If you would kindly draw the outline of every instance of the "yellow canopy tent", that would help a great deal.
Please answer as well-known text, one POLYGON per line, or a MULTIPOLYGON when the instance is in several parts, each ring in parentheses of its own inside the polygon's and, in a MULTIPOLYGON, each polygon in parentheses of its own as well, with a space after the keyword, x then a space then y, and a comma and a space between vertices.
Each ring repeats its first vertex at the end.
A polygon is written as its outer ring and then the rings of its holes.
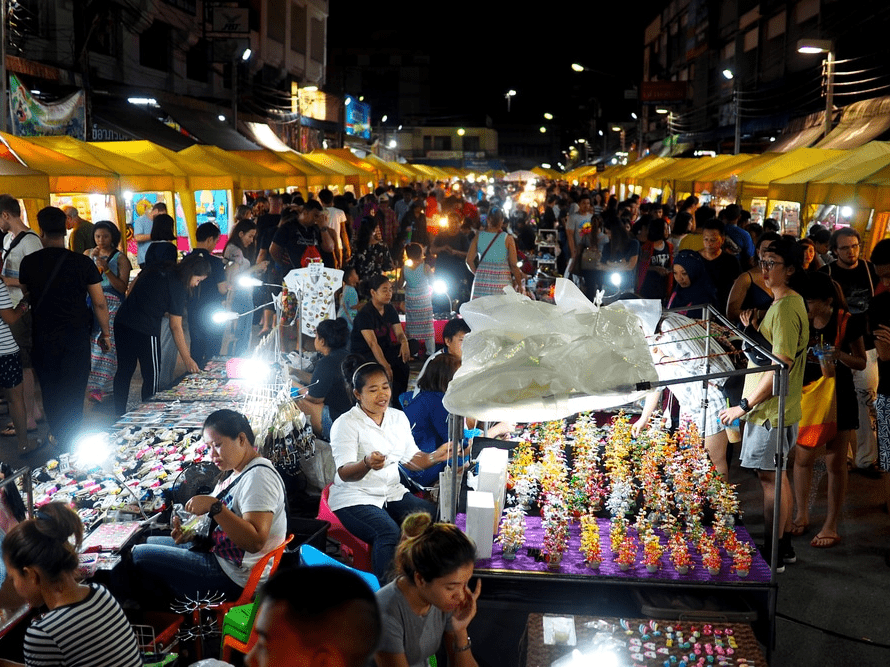
POLYGON ((738 202, 746 209, 750 209, 751 203, 754 198, 765 198, 768 194, 769 183, 775 180, 786 177, 798 171, 829 160, 843 154, 843 151, 813 148, 799 148, 787 153, 779 154, 765 163, 745 169, 738 174, 738 202))
POLYGON ((20 163, 11 152, 7 151, 0 158, 0 190, 24 201, 27 219, 35 222, 37 211, 49 204, 50 192, 49 177, 44 173, 30 168, 20 163))
POLYGON ((409 183, 418 182, 428 178, 425 174, 414 165, 405 163, 405 164, 393 162, 386 162, 393 168, 398 169, 405 174, 409 183))
MULTIPOLYGON (((117 173, 119 177, 121 192, 172 192, 174 188, 174 177, 167 172, 103 149, 95 145, 66 136, 47 136, 43 137, 29 137, 28 141, 32 142, 86 163, 117 173)), ((126 238, 126 206, 122 198, 117 198, 116 203, 118 222, 124 238, 126 238)))
POLYGON ((261 190, 285 188, 285 179, 283 175, 257 163, 214 146, 196 144, 177 153, 191 160, 198 160, 203 161, 228 173, 232 176, 234 185, 233 192, 233 201, 236 206, 242 202, 244 190, 261 190))
MULTIPOLYGON (((871 142, 855 149, 844 151, 839 155, 796 172, 786 177, 774 180, 769 184, 768 195, 770 200, 794 201, 803 204, 808 202, 808 189, 811 182, 818 179, 829 178, 846 173, 850 169, 861 163, 872 163, 875 159, 886 162, 890 159, 890 143, 880 142, 871 142)), ((813 203, 828 203, 819 201, 813 203)))
POLYGON ((304 190, 308 188, 308 182, 307 173, 281 157, 281 153, 267 149, 258 150, 226 151, 226 155, 234 156, 246 160, 275 172, 284 178, 285 188, 292 187, 304 190))
POLYGON ((642 176, 638 184, 644 191, 652 189, 660 189, 662 192, 662 201, 667 202, 669 198, 673 196, 674 191, 673 184, 675 175, 684 169, 695 166, 698 162, 698 158, 670 158, 670 161, 662 163, 642 176))
POLYGON ((362 159, 354 154, 350 149, 337 149, 317 150, 312 153, 323 153, 333 155, 362 170, 370 172, 374 174, 377 181, 382 181, 399 185, 403 180, 407 182, 407 175, 401 171, 393 168, 390 163, 386 162, 372 153, 367 153, 362 159))
POLYGON ((726 164, 738 156, 732 155, 718 155, 716 156, 707 156, 699 157, 696 162, 685 165, 682 169, 678 169, 674 174, 673 184, 677 197, 681 198, 694 193, 697 174, 712 170, 726 164))
POLYGON ((767 162, 773 157, 769 154, 757 155, 748 154, 728 155, 726 159, 716 160, 724 156, 717 156, 710 158, 701 158, 702 162, 700 167, 687 172, 679 178, 676 184, 678 191, 688 188, 689 194, 698 195, 706 191, 715 194, 718 182, 730 180, 746 168, 767 162))
POLYGON ((549 179, 558 180, 562 178, 562 175, 558 172, 552 169, 545 168, 541 166, 536 166, 531 170, 535 173, 545 178, 549 179))
POLYGON ((639 161, 634 164, 634 168, 623 175, 622 179, 627 189, 626 197, 635 194, 643 195, 643 186, 642 181, 648 173, 672 163, 677 159, 675 158, 651 156, 639 161))
POLYGON ((342 170, 329 168, 323 165, 318 161, 310 160, 306 155, 291 151, 275 154, 306 174, 308 187, 315 187, 319 189, 333 186, 343 190, 349 181, 342 170))
MULTIPOLYGON (((5 149, 12 153, 19 161, 32 169, 38 170, 48 175, 50 192, 56 194, 77 193, 110 195, 115 197, 116 207, 121 200, 121 189, 118 175, 112 171, 86 163, 14 135, 0 133, 0 140, 5 145, 5 149)), ((30 206, 26 201, 26 209, 31 216, 30 206)), ((48 197, 44 205, 50 202, 48 197)))
POLYGON ((377 187, 376 170, 357 167, 341 157, 333 155, 326 151, 316 151, 301 155, 302 158, 331 171, 344 176, 346 185, 352 185, 357 193, 361 188, 365 191, 372 190, 377 187))
POLYGON ((179 197, 191 244, 195 244, 196 217, 197 213, 194 193, 200 190, 233 190, 234 185, 232 176, 224 171, 211 165, 179 154, 145 140, 117 142, 93 142, 95 146, 156 168, 162 169, 174 176, 174 190, 179 197))

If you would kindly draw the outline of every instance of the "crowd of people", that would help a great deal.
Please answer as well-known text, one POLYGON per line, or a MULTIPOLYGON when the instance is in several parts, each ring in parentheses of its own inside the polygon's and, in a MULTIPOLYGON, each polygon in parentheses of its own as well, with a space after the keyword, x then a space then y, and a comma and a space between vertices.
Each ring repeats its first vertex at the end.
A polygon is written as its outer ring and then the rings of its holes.
MULTIPOLYGON (((658 325, 651 354, 661 376, 700 372, 697 352, 671 333, 693 325, 709 305, 790 369, 781 433, 772 372, 749 373, 743 383, 713 382, 707 386, 707 418, 698 382, 650 393, 633 433, 649 427, 654 414, 703 420, 707 450, 718 473, 729 476, 732 443, 740 443, 741 467, 755 471, 761 483, 767 538, 763 554, 772 557, 771 528, 778 525, 777 570, 796 560, 792 539, 810 533, 812 467, 824 454, 829 475, 827 513, 809 543, 818 549, 837 546, 848 471, 890 478, 890 239, 878 242, 867 261, 856 229, 811 226, 805 239, 781 234, 771 220, 758 225, 735 203, 716 211, 691 196, 674 207, 567 185, 550 184, 540 205, 523 205, 509 188, 434 183, 403 188, 383 187, 358 199, 351 194, 270 195, 238 208, 222 253, 215 252, 222 232, 213 222, 198 226, 193 251, 179 258, 174 222, 161 201, 133 224, 139 272, 135 280, 116 225, 105 220, 91 224, 51 206, 38 212, 36 231, 24 224, 16 198, 0 195, 0 229, 5 233, 0 304, 0 377, 12 421, 3 435, 15 436, 22 454, 41 446, 26 435, 45 414, 55 444, 70 449, 83 417, 83 396, 100 403, 112 394, 115 413, 125 413, 137 361, 141 369, 143 401, 163 386, 178 355, 188 372, 197 372, 224 347, 223 331, 208 324, 210 313, 223 307, 245 314, 266 301, 288 271, 316 262, 344 271, 336 319, 321 321, 311 342, 317 357, 295 400, 318 438, 329 441, 337 471, 326 502, 348 531, 369 544, 379 593, 345 572, 318 570, 318 580, 285 570, 268 583, 257 625, 260 641, 247 660, 250 665, 274 665, 280 651, 306 650, 306 665, 322 652, 337 653, 344 664, 363 664, 373 653, 378 666, 422 664, 442 646, 453 665, 474 666, 467 629, 481 588, 471 588, 475 546, 456 528, 435 522, 436 508, 426 497, 454 448, 443 396, 460 363, 467 323, 452 316, 444 327, 444 349, 435 350, 434 312, 451 313, 460 302, 527 287, 540 230, 555 230, 558 249, 554 274, 572 279, 589 298, 650 298, 673 310, 658 325), (425 359, 414 390, 409 392, 409 362, 425 359), (431 286, 442 279, 450 300, 443 309, 431 286), (404 287, 404 325, 392 299, 404 287), (335 618, 363 633, 331 630, 335 618), (263 287, 243 287, 244 276, 261 278, 263 287), (773 516, 773 498, 781 486, 780 514, 773 516), (305 595, 324 581, 326 596, 305 595), (775 460, 777 440, 785 456, 775 460)), ((255 563, 285 540, 288 491, 274 466, 257 452, 249 421, 236 411, 217 411, 204 423, 203 438, 224 476, 210 494, 191 497, 169 535, 133 548, 127 585, 111 592, 150 604, 213 589, 235 600, 255 563), (207 536, 192 532, 187 517, 212 519, 207 536), (209 549, 188 548, 208 539, 209 549)), ((3 545, 4 564, 19 595, 51 611, 27 631, 25 663, 37 664, 50 649, 69 656, 116 640, 129 656, 131 636, 118 620, 121 608, 104 587, 80 585, 71 566, 72 545, 83 537, 75 514, 53 503, 9 532, 3 545), (94 604, 102 607, 103 632, 67 639, 71 627, 95 623, 94 604)), ((229 333, 229 354, 240 354, 280 323, 266 310, 257 319, 239 318, 229 333)), ((770 361, 727 345, 721 363, 754 369, 770 361)))

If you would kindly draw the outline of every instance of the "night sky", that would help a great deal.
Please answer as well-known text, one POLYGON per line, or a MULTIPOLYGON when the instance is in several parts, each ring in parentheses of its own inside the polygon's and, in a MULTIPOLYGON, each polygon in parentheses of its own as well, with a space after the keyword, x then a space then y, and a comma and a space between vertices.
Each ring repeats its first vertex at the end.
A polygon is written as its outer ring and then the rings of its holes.
POLYGON ((455 1, 444 3, 422 3, 396 0, 358 6, 345 0, 331 0, 328 36, 329 51, 341 46, 374 49, 394 45, 432 55, 434 88, 433 97, 434 114, 441 117, 470 115, 478 119, 491 116, 495 127, 504 122, 541 123, 543 112, 550 112, 564 128, 582 125, 599 103, 602 108, 602 123, 629 120, 629 113, 637 109, 637 101, 624 99, 624 90, 640 83, 642 68, 643 31, 665 2, 646 0, 621 3, 572 2, 535 4, 528 12, 517 3, 455 1), (569 66, 575 61, 601 73, 574 73, 569 66), (517 91, 508 117, 504 93, 511 88, 517 91), (368 16, 362 12, 380 10, 368 16))

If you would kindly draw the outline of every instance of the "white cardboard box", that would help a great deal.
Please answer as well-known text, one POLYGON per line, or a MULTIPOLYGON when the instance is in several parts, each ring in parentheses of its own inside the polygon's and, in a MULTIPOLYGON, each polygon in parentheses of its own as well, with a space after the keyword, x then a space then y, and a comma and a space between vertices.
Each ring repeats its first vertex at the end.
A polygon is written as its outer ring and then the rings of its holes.
POLYGON ((491 558, 493 541, 491 527, 498 516, 495 512, 495 504, 491 492, 468 491, 466 510, 466 533, 476 545, 477 559, 491 558))

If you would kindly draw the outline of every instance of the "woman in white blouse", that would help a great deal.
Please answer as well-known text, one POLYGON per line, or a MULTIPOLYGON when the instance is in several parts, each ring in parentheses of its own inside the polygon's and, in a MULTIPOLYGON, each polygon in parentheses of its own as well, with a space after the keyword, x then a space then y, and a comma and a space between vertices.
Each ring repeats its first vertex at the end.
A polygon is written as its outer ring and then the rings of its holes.
MULTIPOLYGON (((256 225, 252 220, 246 219, 238 222, 233 228, 224 249, 223 256, 229 263, 226 270, 227 278, 233 292, 230 308, 235 312, 241 314, 250 311, 254 306, 254 287, 239 285, 239 277, 250 276, 263 272, 268 264, 267 260, 254 265, 252 261, 255 254, 254 243, 256 235, 256 225)), ((233 338, 235 342, 232 352, 233 356, 242 356, 249 348, 253 319, 250 315, 235 319, 233 338)))
POLYGON ((421 452, 416 446, 407 417, 399 410, 389 408, 391 389, 387 374, 381 365, 375 362, 366 362, 356 355, 351 355, 343 361, 344 376, 351 387, 358 404, 339 417, 331 427, 331 445, 337 471, 329 496, 329 505, 348 531, 371 546, 374 572, 382 584, 386 583, 400 535, 400 525, 403 518, 414 512, 425 512, 434 517, 436 508, 433 504, 412 495, 400 482, 398 464, 402 463, 411 470, 422 470, 447 459, 450 453, 450 442, 429 453, 421 452))

